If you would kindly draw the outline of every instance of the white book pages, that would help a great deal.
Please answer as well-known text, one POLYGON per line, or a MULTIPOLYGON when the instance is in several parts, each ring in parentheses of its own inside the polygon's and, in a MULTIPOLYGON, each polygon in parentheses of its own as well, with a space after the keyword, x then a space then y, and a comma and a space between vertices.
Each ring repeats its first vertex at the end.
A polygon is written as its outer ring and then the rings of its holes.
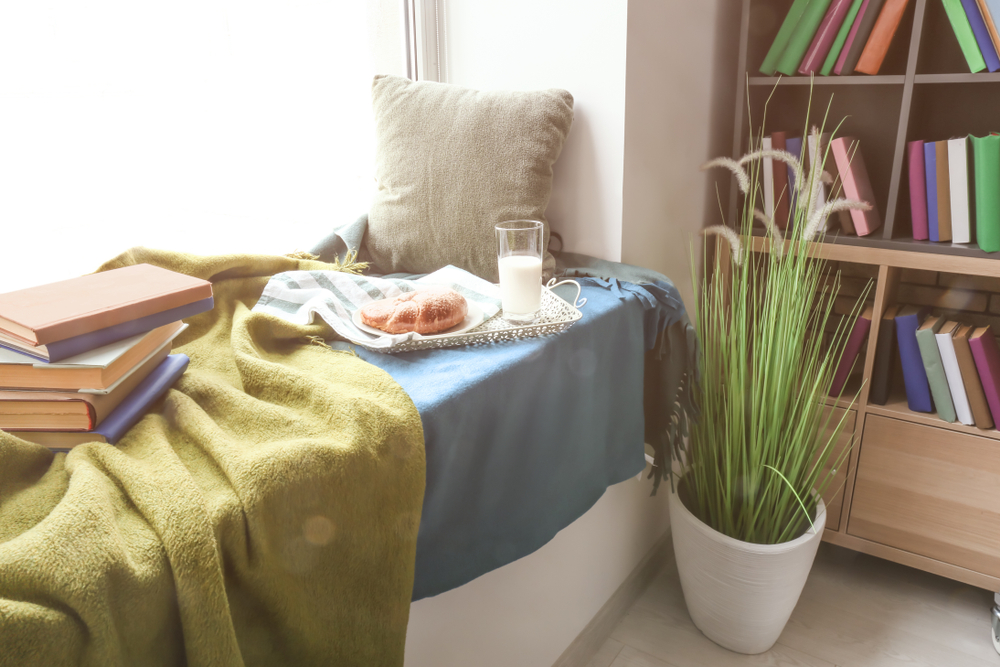
POLYGON ((946 332, 938 332, 935 336, 950 391, 958 420, 962 423, 968 425, 974 425, 973 418, 956 356, 952 337, 954 328, 946 332))
MULTIPOLYGON (((762 163, 764 207, 764 211, 768 218, 773 220, 775 213, 774 180, 773 182, 773 158, 765 158, 762 163)), ((763 150, 767 151, 772 150, 772 142, 770 136, 765 136, 762 141, 763 150)))
POLYGON ((968 163, 966 137, 948 140, 948 167, 950 187, 952 235, 952 243, 972 243, 969 206, 968 163))

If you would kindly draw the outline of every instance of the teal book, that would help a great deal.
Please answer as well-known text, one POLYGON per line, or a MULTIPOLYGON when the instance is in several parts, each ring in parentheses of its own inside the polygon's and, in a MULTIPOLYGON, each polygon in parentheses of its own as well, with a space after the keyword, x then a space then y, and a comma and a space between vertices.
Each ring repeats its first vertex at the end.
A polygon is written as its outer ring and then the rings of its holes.
POLYGON ((794 31, 788 40, 788 44, 778 60, 777 71, 788 76, 795 75, 815 34, 827 11, 832 0, 812 0, 808 5, 794 31))
POLYGON ((924 321, 916 333, 916 337, 920 353, 927 376, 931 394, 939 417, 948 422, 956 422, 956 413, 940 352, 935 335, 941 328, 946 319, 943 315, 930 315, 924 321))
POLYGON ((988 252, 1000 252, 1000 188, 996 187, 1000 180, 1000 135, 995 133, 984 137, 970 137, 973 150, 974 178, 975 220, 976 240, 981 250, 988 252))
POLYGON ((986 69, 986 63, 981 52, 967 15, 960 0, 941 0, 954 32, 971 72, 975 73, 986 69))
POLYGON ((789 41, 806 9, 813 0, 795 0, 788 12, 759 70, 764 75, 771 76, 775 74, 778 61, 787 46, 789 41))
POLYGON ((826 58, 819 73, 824 76, 830 75, 836 62, 838 59, 864 0, 854 0, 850 7, 846 16, 833 42, 826 58))

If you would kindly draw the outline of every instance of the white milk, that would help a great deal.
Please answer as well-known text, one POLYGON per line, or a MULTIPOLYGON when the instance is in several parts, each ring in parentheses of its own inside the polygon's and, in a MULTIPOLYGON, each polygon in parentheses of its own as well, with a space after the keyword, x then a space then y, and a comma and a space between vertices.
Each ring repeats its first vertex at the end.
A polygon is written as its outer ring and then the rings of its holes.
POLYGON ((536 256, 516 255, 511 255, 499 259, 498 265, 503 312, 514 314, 526 314, 533 313, 540 308, 541 290, 542 260, 536 256))

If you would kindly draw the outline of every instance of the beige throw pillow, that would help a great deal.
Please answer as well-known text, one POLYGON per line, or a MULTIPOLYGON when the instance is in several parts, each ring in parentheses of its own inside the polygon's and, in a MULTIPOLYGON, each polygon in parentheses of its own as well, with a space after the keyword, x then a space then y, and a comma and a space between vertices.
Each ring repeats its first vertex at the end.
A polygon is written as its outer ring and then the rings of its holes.
POLYGON ((370 213, 365 245, 377 267, 387 272, 427 273, 451 264, 496 283, 498 279, 494 225, 505 220, 532 219, 545 222, 544 271, 550 276, 555 263, 548 249, 549 226, 544 216, 552 186, 552 167, 559 155, 573 120, 573 98, 567 91, 555 89, 532 92, 482 92, 450 84, 415 82, 400 77, 379 75, 373 81, 373 102, 377 141, 376 175, 379 184, 370 213))

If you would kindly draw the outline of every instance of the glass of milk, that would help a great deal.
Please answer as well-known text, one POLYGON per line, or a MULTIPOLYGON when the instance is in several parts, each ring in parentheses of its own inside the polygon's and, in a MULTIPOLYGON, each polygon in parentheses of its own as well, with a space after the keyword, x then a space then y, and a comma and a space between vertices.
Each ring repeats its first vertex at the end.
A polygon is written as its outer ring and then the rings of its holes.
POLYGON ((502 222, 496 225, 497 250, 503 319, 516 324, 530 323, 538 319, 541 303, 542 277, 543 222, 531 220, 514 220, 502 222))

